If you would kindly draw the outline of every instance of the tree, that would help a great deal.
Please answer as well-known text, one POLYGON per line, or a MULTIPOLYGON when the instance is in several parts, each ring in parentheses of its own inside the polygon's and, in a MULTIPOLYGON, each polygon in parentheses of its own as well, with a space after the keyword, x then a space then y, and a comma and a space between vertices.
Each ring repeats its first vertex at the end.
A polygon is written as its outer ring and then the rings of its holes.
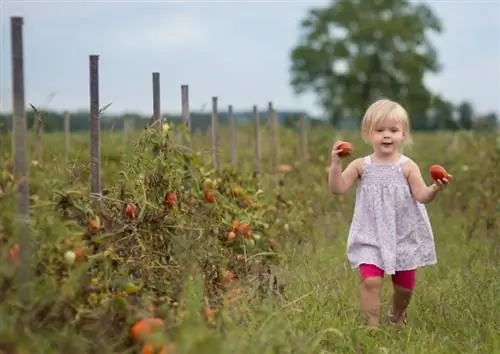
POLYGON ((458 125, 455 119, 455 114, 456 110, 453 104, 438 95, 433 98, 433 99, 429 115, 428 129, 435 130, 458 130, 458 125))
POLYGON ((427 5, 403 0, 336 0, 328 7, 309 10, 307 16, 301 23, 301 37, 298 45, 290 52, 291 66, 291 84, 297 96, 311 90, 317 95, 318 101, 328 115, 334 125, 338 124, 342 118, 360 119, 365 108, 374 99, 385 97, 397 100, 410 110, 414 118, 425 119, 432 96, 423 81, 425 73, 437 73, 440 69, 436 52, 428 36, 430 32, 441 33, 440 21, 427 5))
POLYGON ((468 102, 463 102, 457 107, 458 115, 458 122, 461 129, 469 130, 472 129, 474 117, 474 111, 472 105, 468 102))
POLYGON ((496 132, 499 127, 499 120, 496 113, 494 112, 488 114, 481 116, 480 116, 475 120, 474 125, 474 129, 481 131, 483 131, 496 132))

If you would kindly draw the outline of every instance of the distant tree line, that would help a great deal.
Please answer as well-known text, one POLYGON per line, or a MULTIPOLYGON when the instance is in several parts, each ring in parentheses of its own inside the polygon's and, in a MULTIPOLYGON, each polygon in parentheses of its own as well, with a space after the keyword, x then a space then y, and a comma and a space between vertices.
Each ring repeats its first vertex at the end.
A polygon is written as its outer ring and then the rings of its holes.
MULTIPOLYGON (((151 116, 142 115, 135 113, 112 114, 104 113, 101 117, 101 130, 123 130, 126 119, 132 120, 136 129, 141 129, 151 122, 151 116)), ((35 119, 42 119, 45 132, 63 131, 64 127, 64 113, 52 111, 38 111, 38 115, 32 110, 27 110, 27 120, 28 128, 33 127, 35 119)), ((75 112, 70 112, 70 123, 72 132, 88 131, 90 128, 90 115, 88 111, 79 111, 75 112)), ((211 127, 211 113, 201 112, 190 113, 191 128, 193 132, 197 131, 206 132, 211 127)), ((305 114, 305 112, 293 111, 286 111, 282 112, 275 112, 280 123, 291 126, 294 120, 305 114)), ((233 113, 234 121, 237 125, 253 123, 253 113, 249 111, 247 112, 237 112, 233 113)), ((12 125, 11 119, 11 114, 0 114, 0 125, 5 130, 10 130, 12 125)), ((182 116, 173 114, 163 114, 164 119, 175 125, 182 123, 182 116)), ((218 119, 220 125, 227 125, 228 119, 226 112, 219 112, 218 119)), ((261 124, 266 124, 268 117, 268 111, 259 112, 261 124)))
MULTIPOLYGON (((414 130, 426 131, 441 130, 476 130, 489 131, 498 129, 499 125, 497 114, 493 113, 481 115, 476 114, 472 105, 467 101, 455 106, 451 103, 439 100, 435 102, 428 116, 412 116, 411 120, 414 130)), ((104 113, 101 120, 101 129, 118 131, 123 130, 125 119, 134 120, 135 129, 142 129, 150 122, 151 117, 134 113, 114 115, 104 113)), ((53 132, 64 131, 64 116, 62 112, 48 111, 38 112, 37 120, 41 116, 45 132, 53 132)), ((70 113, 72 132, 83 132, 90 130, 89 112, 79 111, 70 113)), ((191 113, 191 126, 193 132, 199 131, 204 133, 211 127, 211 113, 200 112, 202 113, 191 113)), ((299 117, 306 113, 297 111, 277 112, 277 118, 282 126, 295 129, 299 129, 299 117)), ((338 128, 347 129, 358 129, 360 120, 346 119, 341 119, 336 122, 338 128)), ((235 124, 239 125, 252 123, 252 112, 234 113, 235 124)), ((11 114, 0 114, 0 126, 2 131, 11 130, 11 114)), ((332 126, 332 121, 309 117, 311 126, 319 125, 332 126)), ((27 110, 27 122, 29 130, 33 127, 36 115, 34 111, 27 110)), ((180 124, 182 120, 180 115, 165 114, 166 119, 175 125, 180 124)), ((228 123, 227 112, 219 112, 219 122, 222 126, 228 123)), ((262 124, 266 124, 268 115, 267 111, 261 111, 260 116, 262 124)))

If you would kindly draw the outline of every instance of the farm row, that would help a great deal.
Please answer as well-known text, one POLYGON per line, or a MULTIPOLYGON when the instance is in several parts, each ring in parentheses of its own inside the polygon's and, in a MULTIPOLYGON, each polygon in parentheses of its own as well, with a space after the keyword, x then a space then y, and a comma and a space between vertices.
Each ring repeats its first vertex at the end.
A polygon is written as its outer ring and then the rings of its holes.
MULTIPOLYGON (((493 352, 500 349, 498 312, 500 304, 494 291, 500 284, 495 274, 500 270, 499 257, 498 177, 494 172, 500 161, 500 143, 494 135, 447 134, 417 135, 414 148, 409 153, 425 171, 433 163, 443 164, 455 177, 453 184, 429 208, 437 244, 439 266, 420 271, 415 299, 409 311, 409 328, 402 330, 390 327, 372 335, 360 329, 357 306, 357 274, 349 269, 344 253, 346 235, 350 220, 354 192, 342 197, 331 197, 326 188, 326 174, 333 133, 313 129, 309 135, 309 159, 296 158, 301 150, 297 133, 281 129, 280 170, 276 171, 272 147, 262 144, 261 158, 262 174, 258 182, 253 178, 254 166, 253 131, 242 127, 237 133, 238 165, 231 165, 229 134, 221 129, 221 171, 214 170, 210 136, 192 136, 192 150, 177 145, 177 139, 152 131, 137 132, 133 140, 117 133, 101 132, 101 173, 103 198, 99 201, 90 198, 90 166, 88 136, 73 135, 67 164, 64 160, 64 135, 43 135, 41 160, 30 164, 30 231, 36 253, 31 267, 16 257, 15 214, 15 188, 8 162, 4 164, 1 183, 0 235, 6 267, 2 267, 0 278, 0 348, 6 352, 81 353, 153 353, 252 353, 455 352, 493 352), (16 274, 32 268, 29 308, 19 304, 20 289, 16 274)), ((353 158, 369 151, 356 132, 342 136, 354 144, 353 158)), ((6 162, 10 159, 10 139, 0 141, 6 162)), ((37 155, 31 148, 30 159, 37 155)))

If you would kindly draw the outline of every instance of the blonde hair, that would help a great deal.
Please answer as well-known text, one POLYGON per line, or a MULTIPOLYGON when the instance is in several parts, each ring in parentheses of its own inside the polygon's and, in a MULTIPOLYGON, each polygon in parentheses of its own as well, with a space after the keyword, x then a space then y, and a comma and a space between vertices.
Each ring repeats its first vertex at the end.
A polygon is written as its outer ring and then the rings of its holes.
POLYGON ((362 138, 367 141, 374 128, 379 124, 386 120, 392 120, 402 124, 404 136, 403 146, 409 146, 413 143, 410 128, 409 116, 405 108, 397 102, 387 99, 379 99, 370 105, 367 109, 363 117, 361 127, 362 138))

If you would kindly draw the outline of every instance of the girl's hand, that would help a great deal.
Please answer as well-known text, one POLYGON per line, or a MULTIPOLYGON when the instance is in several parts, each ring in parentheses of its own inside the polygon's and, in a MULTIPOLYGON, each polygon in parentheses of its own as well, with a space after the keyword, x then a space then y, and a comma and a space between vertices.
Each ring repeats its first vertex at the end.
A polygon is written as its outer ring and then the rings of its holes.
MULTIPOLYGON (((436 189, 438 190, 442 190, 446 188, 448 186, 451 181, 451 179, 443 178, 444 179, 440 179, 436 180, 434 184, 436 189)), ((452 177, 451 174, 450 177, 452 177)))
POLYGON ((339 153, 343 150, 338 148, 338 147, 341 142, 342 141, 336 141, 333 145, 331 153, 331 157, 332 163, 333 164, 337 165, 340 164, 340 160, 339 153))

